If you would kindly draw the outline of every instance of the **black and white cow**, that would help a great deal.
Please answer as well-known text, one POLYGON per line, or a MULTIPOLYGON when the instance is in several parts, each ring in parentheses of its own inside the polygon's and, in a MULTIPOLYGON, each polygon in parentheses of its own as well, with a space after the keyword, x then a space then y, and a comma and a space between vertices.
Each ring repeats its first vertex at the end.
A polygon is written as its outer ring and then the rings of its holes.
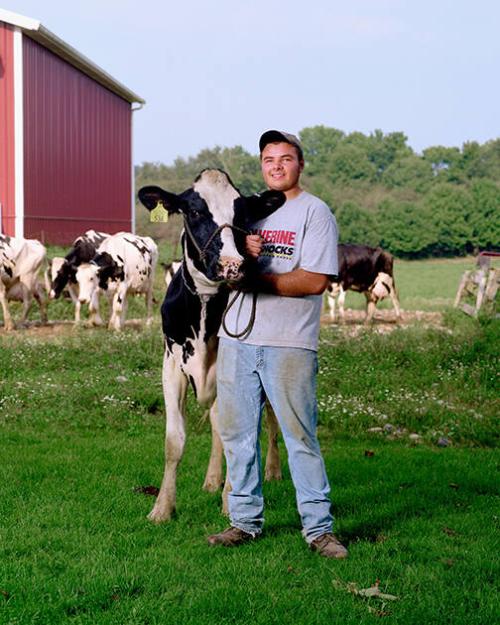
MULTIPOLYGON (((61 258, 54 258, 51 263, 50 272, 51 285, 49 295, 51 299, 58 298, 65 289, 69 294, 75 306, 75 324, 80 323, 80 317, 81 303, 78 297, 79 290, 76 275, 77 268, 82 264, 90 262, 94 257, 100 244, 110 236, 108 233, 99 232, 91 229, 87 231, 73 242, 72 247, 61 262, 61 258)), ((97 325, 99 325, 100 319, 94 314, 91 320, 97 325)))
POLYGON ((157 246, 150 237, 140 237, 131 233, 120 232, 105 239, 98 248, 96 254, 90 262, 80 264, 76 270, 76 280, 79 291, 78 298, 80 303, 89 304, 89 315, 92 322, 97 325, 101 322, 99 311, 99 294, 105 292, 111 300, 111 314, 108 327, 114 330, 121 330, 125 322, 128 295, 144 294, 146 298, 147 314, 147 325, 152 322, 152 311, 154 278, 158 255, 157 246))
POLYGON ((164 270, 164 277, 167 289, 175 274, 180 268, 182 264, 182 260, 175 260, 170 263, 161 263, 164 270))
POLYGON ((352 244, 338 244, 339 272, 338 279, 330 284, 325 294, 325 302, 330 314, 331 319, 335 320, 335 302, 338 300, 340 320, 344 321, 345 316, 344 307, 345 298, 347 290, 353 290, 364 294, 367 301, 367 311, 365 323, 371 323, 377 302, 390 295, 398 320, 401 315, 400 307, 395 287, 393 273, 393 256, 379 247, 375 248, 364 245, 352 244))
MULTIPOLYGON (((141 201, 149 211, 161 203, 169 213, 182 213, 184 220, 184 231, 182 236, 183 262, 169 285, 161 310, 165 345, 162 379, 166 411, 165 468, 160 491, 149 517, 154 523, 170 519, 176 504, 176 472, 185 446, 185 400, 188 384, 192 386, 199 404, 210 407, 210 420, 212 428, 212 449, 204 484, 205 490, 216 491, 222 483, 222 445, 216 429, 216 363, 218 344, 217 334, 228 299, 227 283, 237 283, 244 275, 244 260, 234 240, 244 236, 238 228, 245 230, 250 220, 255 221, 271 213, 284 203, 285 197, 281 192, 267 191, 260 196, 242 197, 227 175, 219 170, 203 170, 191 187, 179 196, 154 186, 143 187, 138 193, 141 201)), ((275 445, 268 453, 266 477, 280 477, 279 459, 275 445)), ((276 440, 277 425, 274 420, 272 435, 276 440)))
MULTIPOLYGON (((44 274, 44 278, 46 291, 50 298, 52 290, 52 286, 58 278, 59 273, 64 271, 64 267, 66 262, 65 258, 56 256, 49 260, 44 274)), ((75 324, 80 324, 80 315, 81 305, 78 299, 78 285, 69 279, 62 290, 62 294, 67 295, 71 300, 75 307, 75 324)))
POLYGON ((0 303, 3 310, 4 328, 10 332, 15 327, 8 306, 8 301, 23 301, 23 309, 20 324, 25 323, 34 296, 39 305, 42 323, 47 323, 47 310, 45 296, 42 285, 38 279, 38 274, 46 257, 46 249, 38 240, 15 238, 0 234, 0 303))

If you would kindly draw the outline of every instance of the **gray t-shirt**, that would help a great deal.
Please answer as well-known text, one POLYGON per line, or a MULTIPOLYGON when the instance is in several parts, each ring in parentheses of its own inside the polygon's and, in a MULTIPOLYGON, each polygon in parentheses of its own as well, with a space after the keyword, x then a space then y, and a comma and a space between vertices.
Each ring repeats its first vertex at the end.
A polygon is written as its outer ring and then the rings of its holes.
MULTIPOLYGON (((300 268, 310 272, 332 275, 338 274, 337 242, 338 238, 336 220, 328 207, 322 200, 303 190, 296 198, 286 201, 284 205, 267 218, 255 223, 252 232, 260 234, 265 242, 258 263, 260 271, 264 273, 285 273, 300 268)), ((235 339, 252 345, 296 347, 317 350, 322 302, 322 295, 311 295, 300 297, 291 297, 260 293, 257 298, 255 322, 250 333, 241 339, 235 339)), ((225 324, 230 333, 237 334, 246 328, 251 315, 253 294, 242 293, 227 314, 225 324)), ((218 336, 231 339, 221 326, 218 336)))

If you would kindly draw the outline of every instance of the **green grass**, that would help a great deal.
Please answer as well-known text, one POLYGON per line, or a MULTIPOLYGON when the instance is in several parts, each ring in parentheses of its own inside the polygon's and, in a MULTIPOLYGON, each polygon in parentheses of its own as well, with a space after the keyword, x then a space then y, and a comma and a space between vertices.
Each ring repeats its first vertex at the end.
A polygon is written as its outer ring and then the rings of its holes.
POLYGON ((331 485, 338 535, 350 546, 350 560, 331 563, 308 551, 301 536, 293 489, 286 466, 283 482, 266 484, 266 532, 259 542, 231 551, 206 546, 206 536, 225 527, 218 496, 201 491, 210 445, 208 425, 201 421, 201 410, 189 399, 188 443, 179 474, 178 517, 160 528, 145 520, 154 500, 133 490, 135 486, 158 485, 162 474, 164 425, 160 379, 162 344, 159 327, 113 334, 97 329, 44 337, 20 333, 1 337, 0 430, 0 476, 3 486, 0 511, 0 624, 111 624, 162 623, 204 625, 232 623, 255 624, 370 623, 383 616, 392 623, 495 623, 498 538, 498 459, 494 426, 498 323, 467 320, 451 315, 448 332, 413 328, 382 335, 369 332, 353 339, 331 328, 322 332, 319 385, 320 437, 331 485), (421 432, 423 443, 414 445, 405 434, 391 440, 391 434, 369 434, 366 428, 389 420, 396 426, 421 432), (381 590, 399 597, 395 602, 361 598, 348 589, 370 587, 379 578, 381 590), (452 441, 449 447, 437 448, 433 430, 442 431, 452 441), (439 402, 443 396, 461 410, 454 415, 439 402), (424 401, 425 412, 417 398, 426 387, 432 390, 424 401), (482 415, 471 427, 469 410, 482 415), (389 419, 377 420, 382 409, 389 419))
MULTIPOLYGON (((0 426, 0 625, 103 624, 281 625, 370 624, 382 618, 390 624, 481 624, 497 622, 498 560, 498 374, 500 321, 474 320, 458 312, 446 310, 444 328, 409 327, 382 334, 367 328, 355 337, 335 325, 322 330, 319 355, 320 439, 330 480, 338 536, 349 545, 350 559, 332 563, 308 551, 303 541, 283 449, 284 481, 265 484, 266 524, 262 540, 231 551, 207 546, 206 536, 225 527, 218 496, 201 491, 210 445, 209 429, 191 395, 188 400, 188 442, 179 472, 178 515, 171 523, 156 527, 145 519, 154 499, 134 491, 135 486, 159 485, 163 468, 164 415, 160 376, 163 344, 158 319, 151 329, 128 328, 119 335, 96 329, 0 333, 0 426), (395 602, 363 598, 348 590, 371 587, 378 578, 381 590, 399 597, 395 602), (441 436, 450 443, 446 448, 436 445, 441 436), (419 442, 412 442, 409 433, 419 433, 419 442)), ((415 309, 434 310, 440 297, 453 301, 455 273, 460 276, 467 260, 402 263, 396 276, 404 307, 414 298, 423 298, 415 309)), ((71 306, 65 301, 51 304, 54 314, 72 318, 71 306)), ((133 301, 129 317, 143 315, 144 301, 133 301)), ((157 300, 164 288, 157 277, 157 300)))
POLYGON ((145 520, 152 499, 133 492, 134 486, 157 483, 161 461, 158 428, 146 428, 134 437, 122 432, 47 436, 42 433, 8 437, 2 447, 10 461, 2 464, 1 475, 4 488, 0 509, 2 514, 0 580, 0 623, 178 624, 263 623, 371 623, 375 617, 368 608, 390 612, 390 623, 494 623, 496 607, 495 583, 499 574, 493 530, 499 519, 494 514, 495 489, 490 479, 495 469, 492 451, 416 449, 379 443, 372 446, 375 456, 365 457, 363 443, 336 443, 323 436, 324 455, 331 478, 338 534, 350 547, 350 560, 332 563, 308 552, 301 537, 291 482, 286 472, 284 482, 266 484, 267 524, 263 540, 233 551, 207 547, 206 535, 223 527, 218 498, 200 490, 209 441, 206 433, 190 438, 179 479, 178 519, 158 528, 145 520), (383 590, 399 597, 398 602, 360 599, 342 588, 352 582, 365 589, 378 580, 383 590))

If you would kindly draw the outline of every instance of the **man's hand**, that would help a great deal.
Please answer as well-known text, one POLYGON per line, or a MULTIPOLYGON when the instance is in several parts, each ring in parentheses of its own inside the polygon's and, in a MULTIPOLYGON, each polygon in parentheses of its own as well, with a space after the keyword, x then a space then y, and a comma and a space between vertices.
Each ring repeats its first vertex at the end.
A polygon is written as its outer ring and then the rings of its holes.
POLYGON ((258 258, 262 251, 263 245, 263 240, 261 236, 257 234, 252 235, 246 235, 245 248, 248 255, 253 258, 258 258))

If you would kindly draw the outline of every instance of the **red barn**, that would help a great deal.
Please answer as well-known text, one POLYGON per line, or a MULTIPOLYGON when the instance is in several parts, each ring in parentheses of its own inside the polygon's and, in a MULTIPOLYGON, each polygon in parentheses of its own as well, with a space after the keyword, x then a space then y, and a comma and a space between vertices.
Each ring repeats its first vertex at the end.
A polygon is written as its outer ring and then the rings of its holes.
POLYGON ((133 103, 144 104, 143 100, 46 28, 38 21, 0 9, 0 232, 13 236, 39 239, 43 242, 68 244, 78 235, 91 228, 112 233, 119 231, 134 231, 134 195, 132 153, 132 127, 133 103))

